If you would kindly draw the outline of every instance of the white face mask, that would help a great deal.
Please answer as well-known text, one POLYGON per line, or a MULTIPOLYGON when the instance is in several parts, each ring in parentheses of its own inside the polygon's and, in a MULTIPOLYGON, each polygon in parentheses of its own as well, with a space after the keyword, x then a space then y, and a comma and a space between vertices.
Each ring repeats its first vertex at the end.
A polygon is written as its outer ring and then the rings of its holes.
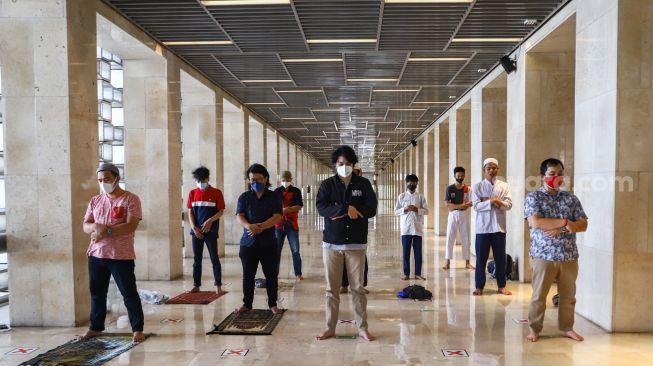
POLYGON ((336 168, 338 175, 344 178, 348 177, 352 174, 353 168, 352 166, 348 165, 341 165, 336 168))
POLYGON ((291 182, 283 181, 282 180, 281 185, 285 188, 289 188, 287 187, 291 186, 292 183, 291 182))
POLYGON ((101 183, 100 186, 102 191, 107 194, 111 194, 115 189, 115 188, 114 184, 110 183, 101 183))
POLYGON ((197 187, 201 189, 202 190, 206 190, 208 186, 208 183, 200 182, 198 184, 197 182, 197 187))

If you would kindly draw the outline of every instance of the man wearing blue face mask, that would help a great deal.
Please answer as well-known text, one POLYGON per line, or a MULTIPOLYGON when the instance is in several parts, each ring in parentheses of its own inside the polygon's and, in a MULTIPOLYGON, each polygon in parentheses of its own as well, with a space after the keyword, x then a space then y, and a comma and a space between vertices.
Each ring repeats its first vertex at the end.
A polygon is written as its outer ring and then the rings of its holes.
POLYGON ((193 280, 194 284, 191 292, 199 292, 201 284, 202 266, 203 252, 204 244, 206 244, 212 264, 214 279, 217 294, 223 294, 221 279, 221 266, 218 254, 218 245, 217 245, 219 225, 219 220, 224 213, 225 205, 223 194, 219 189, 210 186, 209 181, 210 170, 202 166, 192 172, 193 177, 197 183, 197 187, 189 192, 187 203, 189 221, 191 228, 192 246, 194 255, 193 272, 193 280))

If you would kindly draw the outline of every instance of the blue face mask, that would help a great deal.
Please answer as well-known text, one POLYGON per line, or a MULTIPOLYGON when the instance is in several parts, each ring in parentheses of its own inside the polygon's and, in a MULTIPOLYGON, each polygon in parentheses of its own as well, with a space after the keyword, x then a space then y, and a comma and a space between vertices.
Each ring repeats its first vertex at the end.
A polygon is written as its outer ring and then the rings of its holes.
POLYGON ((252 190, 253 190, 260 193, 261 192, 266 188, 266 184, 258 182, 252 182, 251 185, 252 190))

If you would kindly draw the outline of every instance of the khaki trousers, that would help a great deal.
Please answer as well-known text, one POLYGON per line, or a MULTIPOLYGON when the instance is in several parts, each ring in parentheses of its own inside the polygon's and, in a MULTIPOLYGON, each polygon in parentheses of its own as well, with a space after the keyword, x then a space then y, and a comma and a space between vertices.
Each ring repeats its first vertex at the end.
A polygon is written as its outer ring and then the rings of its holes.
POLYGON ((367 298, 363 286, 366 250, 336 250, 323 248, 323 259, 325 271, 326 282, 326 321, 328 329, 334 332, 338 321, 340 298, 340 289, 343 273, 343 267, 346 263, 347 272, 351 291, 356 324, 359 330, 367 330, 367 315, 366 311, 367 303, 367 298))
POLYGON ((557 280, 559 297, 558 322, 559 330, 565 332, 573 329, 576 299, 576 280, 578 273, 578 263, 576 260, 572 261, 549 261, 541 259, 531 258, 531 266, 533 273, 533 281, 532 279, 533 292, 529 308, 529 326, 534 332, 539 333, 542 331, 545 312, 547 295, 553 282, 557 280))

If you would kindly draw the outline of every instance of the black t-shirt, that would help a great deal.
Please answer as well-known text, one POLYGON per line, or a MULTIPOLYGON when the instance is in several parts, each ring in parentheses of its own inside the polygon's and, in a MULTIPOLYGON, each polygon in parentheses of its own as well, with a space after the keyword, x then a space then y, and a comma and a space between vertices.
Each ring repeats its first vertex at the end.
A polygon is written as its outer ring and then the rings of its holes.
POLYGON ((445 201, 451 202, 453 204, 462 204, 464 200, 466 193, 469 191, 468 186, 464 185, 463 188, 458 189, 455 184, 451 184, 453 185, 448 186, 446 190, 445 197, 445 201))

